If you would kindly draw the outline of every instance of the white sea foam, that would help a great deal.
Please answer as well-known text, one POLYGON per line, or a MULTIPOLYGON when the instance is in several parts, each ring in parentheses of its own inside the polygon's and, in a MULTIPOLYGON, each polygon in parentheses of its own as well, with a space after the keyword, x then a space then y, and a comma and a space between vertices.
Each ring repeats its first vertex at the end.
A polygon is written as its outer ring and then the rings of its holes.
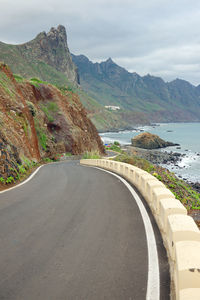
POLYGON ((102 138, 105 143, 112 143, 117 140, 122 145, 131 143, 131 139, 139 133, 139 131, 144 130, 159 135, 162 139, 171 141, 172 142, 180 144, 180 148, 173 147, 169 147, 160 151, 174 152, 178 152, 186 155, 182 159, 178 164, 178 166, 173 165, 166 165, 166 167, 170 169, 178 175, 183 178, 187 178, 193 181, 200 181, 200 156, 196 154, 200 152, 200 141, 199 137, 200 127, 200 123, 165 123, 161 124, 155 124, 155 126, 140 126, 134 130, 129 131, 117 132, 108 132, 100 134, 102 138), (188 148, 188 151, 184 150, 188 148))
POLYGON ((183 167, 187 168, 192 167, 190 166, 194 163, 196 164, 199 160, 200 162, 200 158, 197 154, 190 152, 185 156, 184 156, 180 162, 178 163, 179 167, 183 168, 183 167))

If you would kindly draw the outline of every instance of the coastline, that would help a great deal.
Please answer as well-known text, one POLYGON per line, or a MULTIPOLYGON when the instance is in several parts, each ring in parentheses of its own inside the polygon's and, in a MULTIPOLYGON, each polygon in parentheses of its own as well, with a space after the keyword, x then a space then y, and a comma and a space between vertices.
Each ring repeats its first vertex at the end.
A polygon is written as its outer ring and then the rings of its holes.
MULTIPOLYGON (((124 147, 123 145, 123 150, 129 155, 135 155, 139 157, 147 160, 153 164, 160 166, 169 170, 170 171, 172 171, 174 167, 178 168, 182 168, 179 165, 184 157, 185 157, 185 154, 183 154, 176 152, 172 151, 168 152, 167 151, 151 150, 134 147, 130 145, 125 145, 124 147)), ((177 177, 183 180, 191 186, 198 192, 200 193, 200 183, 191 181, 186 178, 182 177, 181 175, 177 175, 177 177)))
MULTIPOLYGON (((131 146, 131 139, 135 136, 142 132, 148 132, 157 135, 166 141, 170 141, 181 145, 177 147, 169 147, 157 150, 158 155, 158 159, 153 161, 153 163, 158 163, 172 172, 176 174, 176 176, 183 179, 191 184, 200 184, 200 175, 199 171, 200 167, 200 142, 197 138, 200 130, 200 122, 179 122, 175 123, 161 123, 142 126, 134 127, 135 129, 115 132, 109 132, 99 133, 104 143, 107 144, 114 143, 115 140, 120 143, 122 148, 124 147, 131 146), (165 154, 167 162, 164 158, 159 160, 159 156, 163 156, 160 153, 166 152, 171 154, 171 158, 167 159, 167 154, 165 154), (172 153, 177 153, 181 154, 178 161, 173 157, 172 153), (162 159, 164 162, 162 163, 162 159)), ((151 150, 152 153, 156 150, 151 150)))

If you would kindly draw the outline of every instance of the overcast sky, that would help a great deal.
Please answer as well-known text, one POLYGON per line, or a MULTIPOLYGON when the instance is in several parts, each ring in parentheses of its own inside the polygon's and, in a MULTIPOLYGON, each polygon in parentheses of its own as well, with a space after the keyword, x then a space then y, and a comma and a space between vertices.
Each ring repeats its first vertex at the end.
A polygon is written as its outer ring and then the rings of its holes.
POLYGON ((68 38, 68 45, 72 53, 77 54, 84 54, 93 62, 105 60, 110 57, 118 64, 131 72, 136 72, 141 75, 150 74, 157 76, 161 76, 164 80, 169 81, 178 77, 189 81, 194 84, 200 84, 200 0, 44 0, 0 0, 0 41, 17 44, 29 41, 35 37, 39 32, 44 31, 48 32, 51 27, 57 27, 60 23, 66 27, 68 38))

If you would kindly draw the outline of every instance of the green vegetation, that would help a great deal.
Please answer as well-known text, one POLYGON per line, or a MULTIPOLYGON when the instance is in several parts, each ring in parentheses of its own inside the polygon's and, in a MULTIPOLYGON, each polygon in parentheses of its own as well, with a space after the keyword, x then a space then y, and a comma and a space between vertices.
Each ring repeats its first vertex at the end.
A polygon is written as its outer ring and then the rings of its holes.
POLYGON ((60 90, 63 95, 66 95, 66 91, 67 93, 68 91, 74 93, 74 90, 72 86, 71 85, 67 86, 60 86, 56 84, 54 85, 60 90))
POLYGON ((11 81, 3 72, 0 72, 0 83, 1 87, 5 90, 5 94, 6 92, 14 101, 15 99, 15 95, 12 82, 11 81))
POLYGON ((101 156, 99 152, 98 151, 94 151, 88 152, 88 151, 84 153, 82 159, 97 159, 101 158, 101 156))
POLYGON ((20 83, 24 81, 25 79, 21 76, 17 74, 13 74, 14 77, 16 81, 20 83))
POLYGON ((2 177, 0 177, 0 182, 4 184, 5 184, 5 179, 2 177))
POLYGON ((48 120, 48 122, 52 122, 54 121, 54 117, 55 116, 51 115, 59 111, 59 109, 57 103, 50 101, 44 104, 41 104, 40 106, 42 110, 45 114, 48 120))
POLYGON ((29 82, 33 85, 38 88, 40 84, 48 84, 48 82, 40 80, 41 79, 36 78, 32 78, 28 80, 30 81, 29 82))
POLYGON ((6 184, 8 184, 14 182, 14 177, 13 176, 9 176, 6 180, 6 184))
POLYGON ((20 180, 24 179, 33 167, 37 165, 37 163, 28 159, 29 158, 23 157, 22 160, 22 164, 17 164, 17 166, 16 168, 12 168, 8 169, 12 172, 12 175, 8 176, 7 179, 5 179, 2 177, 0 178, 0 182, 4 184, 10 184, 15 182, 15 180, 20 180))
POLYGON ((49 110, 53 112, 58 112, 59 109, 57 103, 51 101, 50 100, 47 104, 48 111, 49 110))
POLYGON ((105 147, 106 150, 113 150, 111 151, 122 153, 122 151, 120 145, 116 140, 114 143, 115 144, 110 144, 106 146, 105 147))
POLYGON ((47 149, 47 137, 43 129, 40 127, 39 122, 36 117, 35 119, 35 127, 39 142, 40 145, 43 149, 44 150, 46 151, 47 149))
POLYGON ((67 157, 73 156, 72 155, 72 153, 68 152, 67 151, 64 155, 67 157))
POLYGON ((41 108, 42 110, 45 114, 48 120, 48 122, 53 122, 54 120, 53 116, 50 114, 48 109, 47 106, 46 106, 43 104, 41 104, 41 108))
POLYGON ((172 191, 176 198, 181 201, 188 210, 191 209, 200 209, 200 194, 194 190, 191 186, 182 180, 176 177, 174 173, 170 172, 170 171, 159 166, 154 165, 149 162, 148 161, 143 159, 136 156, 130 156, 125 153, 123 153, 115 158, 114 160, 131 164, 144 170, 148 172, 164 183, 168 189, 172 191))
POLYGON ((53 162, 53 160, 47 157, 45 158, 43 158, 43 162, 48 163, 53 162))

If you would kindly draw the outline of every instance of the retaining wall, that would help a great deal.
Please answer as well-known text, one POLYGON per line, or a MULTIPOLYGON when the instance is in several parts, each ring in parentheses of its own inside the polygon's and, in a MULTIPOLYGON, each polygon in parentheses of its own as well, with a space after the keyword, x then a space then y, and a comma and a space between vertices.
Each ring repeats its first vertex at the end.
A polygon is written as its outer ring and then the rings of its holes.
POLYGON ((154 216, 160 230, 169 259, 171 279, 173 286, 171 294, 171 299, 182 300, 200 300, 200 232, 193 219, 189 216, 187 216, 187 211, 180 201, 176 200, 174 195, 166 188, 164 184, 148 173, 132 165, 127 164, 106 159, 86 159, 79 162, 84 165, 100 167, 114 172, 124 177, 138 189, 147 202, 154 216))

